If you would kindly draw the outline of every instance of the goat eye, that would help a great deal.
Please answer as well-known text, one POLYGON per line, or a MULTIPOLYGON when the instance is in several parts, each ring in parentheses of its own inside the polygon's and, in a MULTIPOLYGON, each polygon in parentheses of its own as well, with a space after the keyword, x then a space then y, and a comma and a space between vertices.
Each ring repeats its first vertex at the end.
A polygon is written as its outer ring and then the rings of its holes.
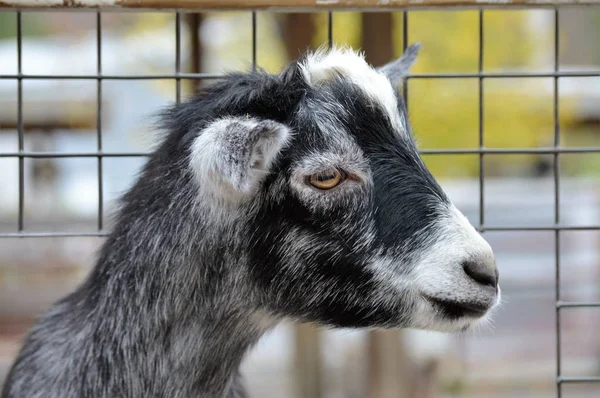
POLYGON ((322 190, 327 190, 333 188, 341 183, 345 179, 345 175, 342 171, 335 169, 325 170, 325 171, 313 174, 308 179, 310 184, 315 187, 322 190))

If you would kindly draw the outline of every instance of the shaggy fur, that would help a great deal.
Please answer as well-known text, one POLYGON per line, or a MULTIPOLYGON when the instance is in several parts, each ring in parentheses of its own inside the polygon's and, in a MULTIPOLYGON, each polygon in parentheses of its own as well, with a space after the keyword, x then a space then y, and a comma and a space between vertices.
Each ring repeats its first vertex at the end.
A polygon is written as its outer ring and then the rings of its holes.
POLYGON ((419 328, 453 331, 465 329, 485 317, 500 299, 494 260, 489 246, 450 202, 422 162, 412 138, 404 105, 395 88, 416 56, 417 47, 410 47, 404 58, 375 71, 357 53, 339 49, 305 56, 277 76, 261 72, 230 75, 186 102, 166 110, 162 127, 169 133, 153 153, 133 188, 124 196, 115 227, 102 248, 95 269, 77 290, 53 306, 30 331, 9 375, 2 398, 127 397, 245 397, 238 369, 244 354, 269 329, 284 318, 300 322, 311 321, 328 327, 419 328), (307 183, 310 175, 334 168, 343 171, 347 179, 331 190, 319 190, 307 183))

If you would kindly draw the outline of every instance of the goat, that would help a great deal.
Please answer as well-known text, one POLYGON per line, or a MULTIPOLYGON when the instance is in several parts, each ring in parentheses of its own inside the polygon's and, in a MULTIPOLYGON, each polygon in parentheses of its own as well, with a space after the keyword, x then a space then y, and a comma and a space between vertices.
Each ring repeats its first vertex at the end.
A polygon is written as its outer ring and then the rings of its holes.
POLYGON ((245 397, 243 382, 238 369, 245 353, 270 329, 284 319, 338 328, 416 328, 459 332, 486 318, 500 300, 497 270, 491 248, 450 201, 422 161, 412 137, 404 101, 395 88, 404 79, 417 54, 419 45, 413 45, 397 60, 378 69, 369 66, 361 55, 347 48, 307 53, 279 74, 261 72, 231 73, 185 102, 164 111, 161 128, 169 132, 153 152, 133 187, 124 195, 115 226, 99 253, 97 264, 77 290, 54 305, 31 329, 5 383, 2 397, 245 397))

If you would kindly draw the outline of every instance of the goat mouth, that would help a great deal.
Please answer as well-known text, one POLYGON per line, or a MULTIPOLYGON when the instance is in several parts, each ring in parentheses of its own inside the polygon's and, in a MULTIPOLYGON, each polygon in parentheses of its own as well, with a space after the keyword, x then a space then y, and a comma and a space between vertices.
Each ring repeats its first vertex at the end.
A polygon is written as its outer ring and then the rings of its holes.
POLYGON ((485 304, 469 302, 461 302, 438 298, 426 295, 423 297, 441 311, 446 318, 455 319, 468 317, 473 318, 479 318, 485 315, 491 307, 485 304))

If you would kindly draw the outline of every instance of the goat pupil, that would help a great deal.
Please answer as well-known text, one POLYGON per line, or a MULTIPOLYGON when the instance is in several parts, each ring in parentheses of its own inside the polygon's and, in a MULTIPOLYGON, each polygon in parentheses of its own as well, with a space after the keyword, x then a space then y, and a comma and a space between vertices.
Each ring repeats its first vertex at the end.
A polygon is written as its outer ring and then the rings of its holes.
POLYGON ((334 179, 336 178, 336 174, 332 172, 330 173, 324 174, 320 174, 317 176, 317 180, 320 182, 322 182, 334 179))

